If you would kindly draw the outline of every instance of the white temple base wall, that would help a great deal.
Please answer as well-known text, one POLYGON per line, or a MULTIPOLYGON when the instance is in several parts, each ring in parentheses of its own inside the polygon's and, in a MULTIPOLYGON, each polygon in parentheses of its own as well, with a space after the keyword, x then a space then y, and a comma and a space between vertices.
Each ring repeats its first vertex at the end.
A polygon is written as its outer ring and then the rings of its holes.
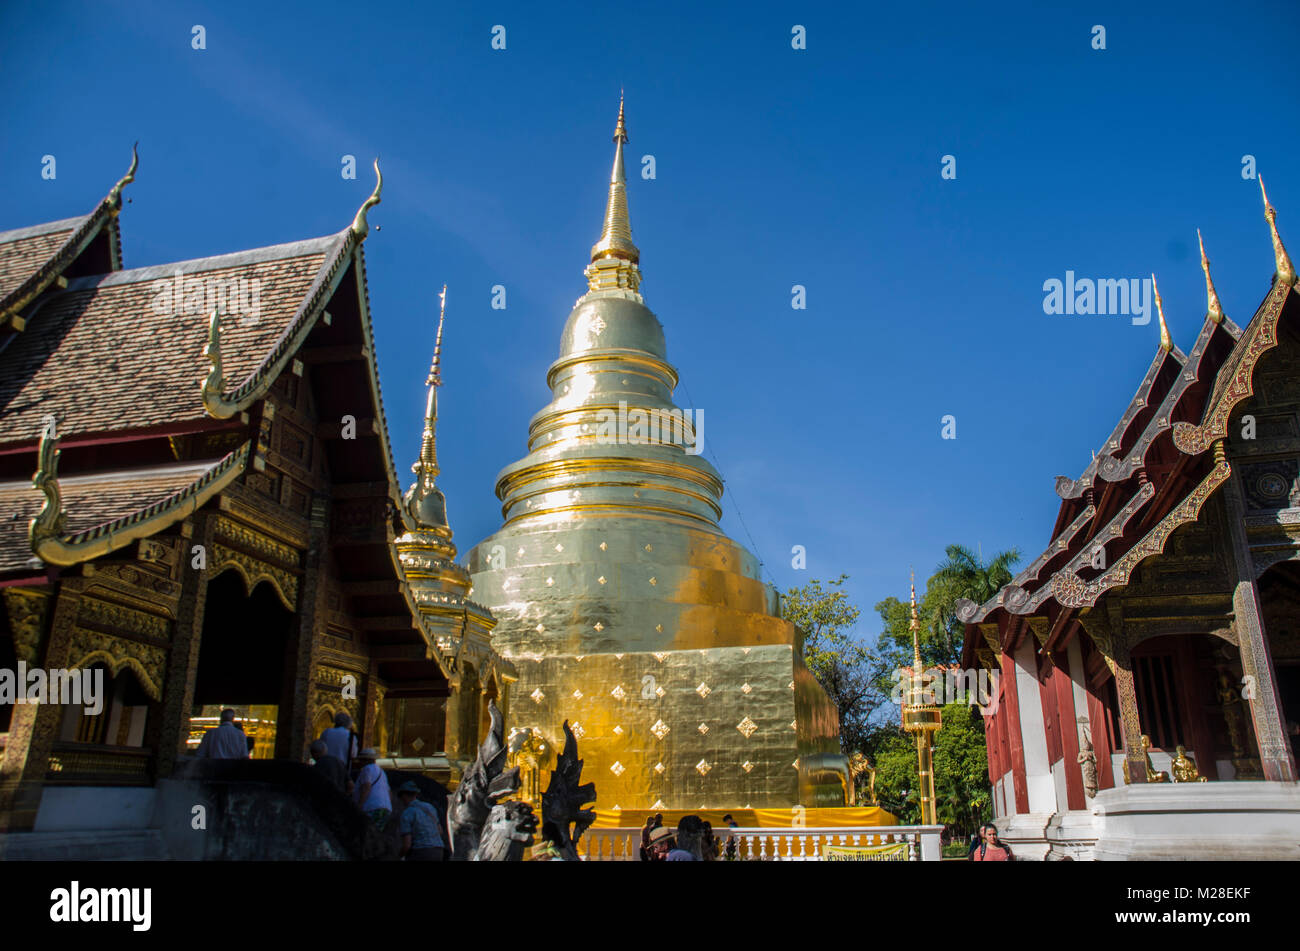
POLYGON ((1046 861, 1084 861, 1093 859, 1097 835, 1094 814, 1089 810, 1071 810, 1055 814, 1049 822, 1046 831, 1046 839, 1050 849, 1045 856, 1046 861))
POLYGON ((1055 813, 1024 813, 1001 818, 996 821, 999 838, 1012 849, 1013 854, 1017 860, 1041 860, 1045 858, 1049 848, 1045 833, 1049 821, 1054 818, 1055 813))
POLYGON ((1148 784, 1117 787, 1099 792, 1093 803, 1097 840, 1093 856, 1099 860, 1252 860, 1287 859, 1300 860, 1300 784, 1272 782, 1209 782, 1178 784, 1148 784))
POLYGON ((1087 810, 1073 810, 1049 814, 1022 814, 997 819, 998 832, 1020 860, 1225 860, 1236 861, 1300 859, 1300 784, 1269 782, 1212 782, 1123 786, 1100 791, 1087 810))

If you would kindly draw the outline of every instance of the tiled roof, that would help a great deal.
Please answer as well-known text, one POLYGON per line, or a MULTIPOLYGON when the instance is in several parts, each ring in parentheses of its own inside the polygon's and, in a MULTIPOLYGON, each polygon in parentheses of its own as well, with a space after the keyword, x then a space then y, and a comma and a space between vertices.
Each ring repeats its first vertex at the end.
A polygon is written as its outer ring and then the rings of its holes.
POLYGON ((28 280, 67 243, 88 216, 82 216, 6 232, 0 232, 0 303, 5 300, 28 280))
MULTIPOLYGON (((63 530, 69 534, 82 532, 145 509, 190 486, 218 463, 186 464, 175 466, 88 475, 62 479, 59 484, 67 520, 63 530)), ((27 538, 29 522, 41 509, 45 498, 27 479, 17 482, 0 483, 0 563, 0 572, 23 569, 34 556, 27 538)))
POLYGON ((198 260, 116 272, 73 280, 66 290, 47 297, 30 316, 27 329, 0 352, 0 444, 36 440, 46 415, 57 417, 60 436, 138 428, 207 418, 200 389, 210 367, 204 353, 208 340, 208 314, 223 291, 230 303, 221 322, 221 346, 227 390, 237 387, 261 369, 291 327, 297 327, 349 243, 346 231, 322 238, 198 260), (175 290, 184 285, 178 306, 175 290))

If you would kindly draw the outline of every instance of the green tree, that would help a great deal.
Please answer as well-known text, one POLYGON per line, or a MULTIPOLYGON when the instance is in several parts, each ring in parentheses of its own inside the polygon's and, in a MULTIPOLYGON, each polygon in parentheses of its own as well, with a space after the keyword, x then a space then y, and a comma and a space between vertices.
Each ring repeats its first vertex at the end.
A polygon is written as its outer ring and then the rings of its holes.
MULTIPOLYGON (((987 775, 987 764, 982 717, 976 708, 961 702, 941 706, 943 726, 935 735, 934 755, 936 810, 939 822, 948 826, 956 836, 969 836, 984 821, 991 817, 991 795, 987 775)), ((921 820, 915 739, 903 731, 897 722, 877 726, 870 739, 868 755, 876 767, 876 791, 880 805, 905 824, 917 824, 921 820)))
MULTIPOLYGON (((1011 569, 1021 558, 1016 548, 996 554, 986 562, 964 545, 949 545, 945 551, 945 558, 927 584, 918 604, 918 611, 921 627, 919 640, 922 660, 927 667, 956 665, 960 663, 965 627, 956 616, 956 602, 963 598, 982 604, 1012 579, 1011 569)), ((897 669, 911 666, 913 653, 910 625, 910 603, 889 596, 875 606, 884 626, 876 647, 882 661, 882 675, 886 680, 877 686, 887 691, 893 688, 897 669)))
POLYGON ((823 583, 816 579, 786 592, 782 602, 782 616, 804 632, 803 655, 806 666, 826 691, 839 713, 841 749, 847 754, 862 750, 871 726, 872 715, 888 698, 880 691, 881 671, 878 659, 852 632, 861 615, 861 610, 851 602, 842 586, 849 576, 843 574, 837 579, 823 583))
MULTIPOLYGON (((920 630, 917 638, 925 667, 957 667, 961 658, 965 627, 956 616, 956 602, 964 598, 982 604, 1012 579, 1011 569, 1021 558, 1015 549, 995 554, 988 562, 964 546, 952 545, 945 550, 946 557, 929 580, 918 603, 920 630)), ((937 816, 959 834, 969 834, 991 814, 991 794, 987 774, 987 756, 982 718, 977 708, 963 703, 943 705, 943 728, 936 734, 934 757, 937 816)), ((879 717, 889 712, 889 720, 878 725, 865 744, 876 767, 876 791, 881 804, 908 824, 920 821, 915 744, 898 724, 901 711, 893 704, 877 708, 879 717)), ((884 627, 875 647, 877 689, 894 699, 901 669, 912 667, 913 655, 909 603, 890 596, 875 606, 884 627)))

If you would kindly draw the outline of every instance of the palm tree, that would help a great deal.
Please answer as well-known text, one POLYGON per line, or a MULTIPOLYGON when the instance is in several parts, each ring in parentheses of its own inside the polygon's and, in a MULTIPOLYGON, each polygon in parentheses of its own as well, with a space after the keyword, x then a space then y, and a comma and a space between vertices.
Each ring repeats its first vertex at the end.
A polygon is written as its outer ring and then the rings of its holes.
POLYGON ((929 625, 940 653, 954 660, 960 656, 965 627, 956 616, 957 602, 963 599, 982 604, 993 596, 1012 579, 1011 569, 1021 558, 1019 551, 1014 548, 994 554, 987 562, 966 546, 953 544, 945 549, 945 558, 930 580, 927 592, 927 605, 930 609, 929 625))
POLYGON ((1020 552, 1015 548, 996 554, 986 563, 979 555, 962 545, 950 545, 945 550, 946 557, 937 570, 935 577, 961 591, 959 595, 981 605, 1012 579, 1011 569, 1021 558, 1020 552))

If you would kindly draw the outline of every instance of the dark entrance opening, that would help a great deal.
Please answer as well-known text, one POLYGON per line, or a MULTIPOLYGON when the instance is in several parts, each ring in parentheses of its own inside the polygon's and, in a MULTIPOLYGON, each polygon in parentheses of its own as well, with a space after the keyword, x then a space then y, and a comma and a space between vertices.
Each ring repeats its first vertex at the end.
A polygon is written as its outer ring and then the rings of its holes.
POLYGON ((216 726, 221 708, 233 708, 252 742, 252 755, 257 758, 271 758, 274 754, 276 733, 289 725, 279 723, 284 684, 285 656, 294 617, 268 582, 261 582, 248 594, 241 576, 230 570, 211 580, 208 585, 188 748, 194 751, 205 729, 216 726))

